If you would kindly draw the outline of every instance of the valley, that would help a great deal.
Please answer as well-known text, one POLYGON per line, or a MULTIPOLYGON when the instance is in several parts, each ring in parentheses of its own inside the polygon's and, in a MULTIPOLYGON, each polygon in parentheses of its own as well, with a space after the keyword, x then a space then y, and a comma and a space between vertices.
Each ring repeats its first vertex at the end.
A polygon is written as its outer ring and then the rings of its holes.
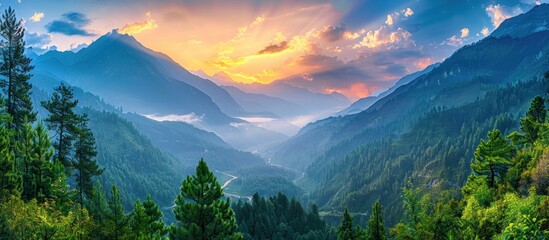
POLYGON ((16 2, 0 6, 5 15, 0 16, 0 182, 0 239, 461 239, 544 239, 549 236, 549 39, 549 3, 541 1, 488 2, 401 2, 397 3, 298 1, 292 4, 269 1, 246 2, 238 0, 232 5, 219 2, 183 2, 95 3, 74 1, 58 11, 39 3, 16 2), (122 14, 98 18, 97 11, 117 9, 122 14), (128 23, 138 18, 131 10, 142 13, 147 18, 128 23), (226 9, 235 10, 234 19, 227 19, 226 9), (48 13, 35 12, 39 6, 48 13), (205 24, 203 29, 190 23, 205 24))

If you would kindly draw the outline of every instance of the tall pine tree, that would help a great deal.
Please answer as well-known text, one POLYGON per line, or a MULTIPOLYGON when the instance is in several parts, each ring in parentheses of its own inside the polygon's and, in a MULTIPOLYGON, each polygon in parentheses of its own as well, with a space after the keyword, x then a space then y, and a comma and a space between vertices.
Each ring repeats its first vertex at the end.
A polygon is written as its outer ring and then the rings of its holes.
POLYGON ((130 214, 130 226, 132 238, 142 240, 149 239, 153 240, 160 239, 166 234, 166 228, 164 223, 162 220, 162 213, 159 208, 157 204, 153 201, 150 195, 148 195, 146 201, 142 203, 139 199, 135 202, 133 211, 130 214))
POLYGON ((174 212, 177 221, 177 225, 172 225, 170 231, 170 239, 194 239, 198 240, 217 239, 242 239, 241 235, 235 232, 237 226, 233 210, 230 207, 229 199, 223 200, 223 191, 215 176, 209 169, 205 161, 201 159, 197 167, 195 176, 189 176, 183 181, 180 194, 176 197, 174 212))
POLYGON ((15 145, 16 153, 17 164, 21 171, 23 176, 23 193, 22 195, 23 199, 27 201, 36 197, 35 188, 32 174, 31 170, 34 157, 33 151, 34 149, 34 143, 35 133, 30 123, 26 122, 21 129, 18 134, 19 138, 15 145))
POLYGON ((32 163, 31 170, 34 180, 35 192, 39 200, 43 200, 45 198, 49 198, 51 194, 51 189, 52 185, 56 179, 60 178, 60 173, 56 173, 52 162, 53 150, 47 129, 44 126, 40 121, 35 129, 35 137, 33 149, 33 153, 34 157, 32 163))
POLYGON ((372 207, 372 214, 368 222, 367 223, 367 228, 365 234, 365 239, 368 240, 383 240, 387 239, 384 223, 382 218, 383 214, 382 205, 378 202, 380 201, 376 201, 376 202, 372 207))
POLYGON ((82 206, 84 202, 84 198, 89 198, 92 192, 93 186, 92 178, 101 174, 103 171, 97 164, 97 162, 93 159, 97 154, 95 147, 95 140, 90 128, 86 125, 88 120, 86 115, 82 116, 81 117, 80 121, 76 127, 77 127, 74 146, 75 152, 72 164, 73 167, 76 172, 76 179, 78 194, 78 198, 77 202, 82 206))
POLYGON ((108 202, 108 209, 103 226, 105 227, 105 235, 107 239, 117 240, 122 239, 127 239, 128 233, 128 216, 124 212, 124 206, 118 188, 114 184, 111 190, 111 194, 110 198, 108 202))
POLYGON ((8 125, 8 129, 14 129, 21 130, 24 126, 25 121, 34 122, 36 119, 36 114, 33 110, 32 102, 30 96, 32 85, 28 82, 31 77, 30 71, 34 68, 31 65, 31 59, 24 55, 25 47, 24 37, 25 31, 22 20, 18 20, 15 15, 15 11, 10 7, 5 11, 0 20, 0 45, 1 51, 0 78, 0 84, 7 99, 6 107, 7 111, 13 118, 13 122, 8 125))
POLYGON ((22 190, 22 179, 16 166, 15 161, 15 157, 14 153, 11 148, 12 144, 11 143, 12 130, 9 129, 5 126, 0 126, 0 201, 4 201, 11 195, 19 195, 22 190))
POLYGON ((56 87, 50 100, 41 103, 43 107, 49 111, 49 116, 45 120, 49 129, 55 132, 55 139, 54 143, 55 153, 54 159, 61 162, 65 168, 66 174, 70 176, 72 169, 70 155, 72 148, 74 139, 77 132, 77 126, 80 121, 80 117, 74 111, 74 109, 77 105, 78 101, 73 99, 73 93, 71 88, 62 83, 60 86, 56 87))
POLYGON ((497 179, 503 179, 504 175, 511 164, 510 160, 514 149, 508 143, 506 139, 502 136, 500 131, 496 129, 489 132, 488 135, 488 141, 482 140, 481 141, 474 154, 475 158, 471 166, 472 170, 479 175, 487 176, 488 180, 488 186, 494 187, 497 179))
POLYGON ((547 111, 545 108, 545 100, 540 96, 536 96, 531 102, 531 104, 527 112, 525 117, 520 119, 520 129, 522 133, 513 132, 509 137, 514 145, 520 146, 524 144, 533 145, 535 141, 539 138, 542 133, 542 125, 546 119, 547 111))
POLYGON ((104 229, 107 229, 106 225, 110 223, 107 220, 107 215, 109 211, 109 207, 106 198, 105 193, 101 184, 98 180, 96 183, 92 191, 91 196, 89 200, 85 202, 87 208, 95 224, 94 228, 94 232, 96 232, 96 236, 100 239, 106 238, 104 229))
POLYGON ((338 228, 337 227, 338 240, 353 240, 358 238, 358 234, 356 230, 353 226, 353 219, 347 208, 345 208, 342 220, 338 228))

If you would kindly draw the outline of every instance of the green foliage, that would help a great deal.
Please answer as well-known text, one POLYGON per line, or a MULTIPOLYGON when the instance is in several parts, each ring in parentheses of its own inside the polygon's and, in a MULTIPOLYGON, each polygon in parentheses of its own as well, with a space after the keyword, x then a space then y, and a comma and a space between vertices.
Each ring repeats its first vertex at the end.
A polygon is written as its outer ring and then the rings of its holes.
POLYGON ((32 85, 28 82, 31 77, 30 71, 34 68, 31 65, 31 59, 25 56, 25 45, 24 38, 25 30, 23 21, 16 18, 14 9, 8 7, 2 15, 0 21, 0 45, 1 49, 0 56, 1 60, 0 69, 0 85, 6 97, 6 107, 7 113, 11 115, 14 120, 7 125, 9 129, 23 130, 25 122, 33 122, 36 118, 36 114, 33 110, 33 106, 30 96, 32 85))
POLYGON ((90 239, 91 232, 89 227, 93 225, 86 210, 74 209, 66 213, 57 210, 49 204, 40 204, 34 199, 27 203, 15 196, 11 196, 9 200, 4 202, 0 203, 0 216, 4 217, 0 231, 0 239, 75 239, 79 237, 82 239, 90 239))
POLYGON ((385 228, 383 220, 383 212, 381 204, 380 204, 378 200, 372 207, 372 214, 370 218, 367 223, 365 235, 365 239, 368 240, 382 240, 387 239, 385 228))
POLYGON ((12 140, 11 139, 13 135, 12 133, 13 131, 2 125, 0 128, 0 200, 5 200, 11 195, 19 195, 22 191, 22 178, 20 173, 16 167, 15 156, 14 152, 11 149, 12 140))
POLYGON ((34 160, 33 151, 34 146, 33 141, 35 137, 35 133, 32 128, 32 124, 25 122, 22 127, 22 128, 18 133, 18 141, 15 142, 16 161, 19 168, 22 173, 23 177, 23 189, 22 198, 27 201, 31 199, 36 197, 36 194, 34 192, 35 188, 31 171, 31 162, 34 160))
MULTIPOLYGON (((463 199, 459 202, 443 191, 437 203, 433 205, 428 200, 422 208, 419 199, 420 190, 407 188, 403 189, 403 199, 405 211, 405 218, 390 231, 398 239, 546 239, 549 235, 546 222, 549 215, 549 196, 544 192, 539 190, 540 179, 547 179, 543 168, 547 167, 546 160, 549 147, 542 139, 538 138, 532 144, 509 146, 498 130, 494 130, 489 133, 488 141, 481 140, 475 153, 476 161, 471 166, 477 174, 470 175, 466 184, 462 189, 463 199), (510 166, 512 176, 504 177, 505 171, 510 166), (501 172, 493 166, 504 163, 501 172), (498 177, 498 183, 491 179, 494 176, 498 177), (516 156, 511 153, 514 149, 518 150, 516 156)), ((528 116, 534 116, 530 107, 528 116)), ((422 199, 429 198, 427 193, 422 199)))
POLYGON ((66 169, 67 176, 72 172, 71 160, 70 155, 73 148, 72 148, 77 129, 77 125, 79 121, 79 116, 74 111, 74 109, 77 105, 78 101, 73 99, 73 92, 71 88, 63 84, 55 88, 50 100, 41 102, 41 105, 49 112, 49 116, 45 120, 49 129, 55 132, 55 136, 56 140, 54 141, 55 155, 55 160, 61 162, 66 169))
POLYGON ((92 192, 93 184, 92 177, 100 175, 104 169, 100 169, 96 162, 93 158, 97 155, 95 148, 95 140, 90 128, 87 125, 88 120, 86 115, 84 115, 78 124, 75 138, 74 149, 75 149, 74 158, 71 164, 76 172, 76 183, 79 194, 78 202, 82 205, 84 204, 84 197, 89 198, 92 192))
POLYGON ((33 180, 35 188, 34 192, 35 192, 37 198, 42 201, 47 198, 51 198, 53 181, 61 177, 61 172, 56 172, 52 162, 53 150, 47 130, 41 122, 39 122, 35 129, 35 136, 33 152, 33 160, 31 163, 31 173, 34 179, 33 180))
POLYGON ((342 219, 340 224, 337 229, 338 240, 351 240, 358 239, 360 234, 358 228, 353 227, 353 219, 347 208, 344 211, 342 219))
MULTIPOLYGON (((385 210, 384 220, 389 225, 395 225, 399 220, 404 210, 399 196, 408 178, 428 192, 437 192, 444 189, 451 189, 454 196, 460 193, 460 187, 467 182, 471 169, 469 164, 480 141, 491 130, 497 128, 504 134, 518 129, 518 112, 526 111, 533 96, 544 93, 548 82, 535 79, 527 82, 521 82, 498 89, 494 89, 476 100, 459 107, 446 108, 440 107, 434 109, 409 127, 398 136, 389 136, 354 149, 348 147, 354 145, 360 138, 341 143, 327 152, 326 155, 316 160, 306 172, 306 176, 303 182, 312 189, 310 200, 329 209, 342 209, 346 207, 355 212, 364 212, 379 199, 385 210)), ((378 133, 373 130, 363 134, 364 139, 378 133)))
POLYGON ((513 148, 508 144, 506 139, 502 136, 500 131, 496 129, 488 133, 488 141, 481 140, 480 144, 477 148, 474 154, 476 159, 471 163, 471 167, 474 172, 480 175, 487 176, 488 178, 488 187, 495 187, 497 179, 503 180, 507 169, 511 167, 510 159, 513 153, 513 148))
POLYGON ((233 211, 230 207, 229 199, 222 200, 223 194, 223 190, 204 160, 201 159, 196 169, 196 175, 189 176, 182 182, 181 191, 175 201, 174 215, 177 221, 177 225, 172 225, 170 229, 170 239, 242 239, 241 235, 235 232, 237 226, 233 211))
POLYGON ((544 99, 540 96, 536 96, 532 101, 529 109, 526 114, 526 117, 533 119, 535 122, 540 123, 544 123, 546 118, 547 111, 545 108, 545 103, 544 99))
POLYGON ((251 196, 255 193, 264 196, 273 196, 281 192, 290 197, 301 196, 304 192, 291 181, 298 178, 302 174, 272 166, 257 167, 253 166, 253 167, 239 169, 237 173, 238 178, 231 182, 231 184, 224 190, 227 192, 234 193, 246 196, 251 196))
POLYGON ((296 199, 290 200, 283 193, 279 193, 273 197, 265 198, 256 193, 253 196, 250 202, 244 202, 240 201, 232 206, 235 213, 239 232, 243 234, 244 239, 333 239, 335 234, 324 222, 320 217, 317 205, 312 205, 309 211, 304 211, 300 203, 296 199))
POLYGON ((109 208, 106 198, 105 193, 101 184, 98 180, 94 187, 90 198, 85 204, 86 208, 89 212, 91 217, 95 223, 94 230, 93 230, 99 238, 104 237, 105 233, 104 229, 109 222, 106 220, 109 208))
POLYGON ((520 134, 515 132, 509 136, 515 145, 527 144, 532 145, 540 137, 542 125, 545 121, 547 112, 544 105, 544 99, 540 96, 536 96, 532 101, 528 110, 525 117, 520 120, 520 129, 524 134, 520 134))
POLYGON ((111 189, 110 196, 108 203, 108 207, 105 216, 103 227, 104 234, 107 239, 111 239, 115 240, 122 239, 126 239, 129 233, 128 216, 124 212, 124 206, 117 187, 114 184, 111 189))
MULTIPOLYGON (((97 155, 95 159, 104 172, 97 178, 105 185, 115 184, 119 187, 121 197, 124 201, 124 206, 129 210, 137 199, 145 199, 148 193, 163 208, 173 206, 173 201, 178 192, 178 184, 173 184, 182 181, 184 175, 190 172, 170 156, 159 150, 128 121, 123 119, 114 113, 103 111, 96 111, 89 108, 84 108, 78 113, 87 115, 89 119, 88 123, 96 142, 97 155)), ((173 219, 170 214, 166 214, 173 219)))
POLYGON ((139 199, 135 202, 133 211, 129 214, 129 224, 131 232, 129 238, 142 240, 149 239, 161 239, 167 233, 167 229, 162 219, 162 213, 159 209, 158 205, 151 199, 150 195, 148 195, 146 201, 142 203, 139 199))

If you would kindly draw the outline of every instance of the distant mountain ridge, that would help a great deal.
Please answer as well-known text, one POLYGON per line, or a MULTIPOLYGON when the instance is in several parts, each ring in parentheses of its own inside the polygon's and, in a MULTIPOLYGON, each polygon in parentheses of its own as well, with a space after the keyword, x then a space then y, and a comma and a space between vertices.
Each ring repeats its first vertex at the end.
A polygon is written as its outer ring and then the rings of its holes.
MULTIPOLYGON (((303 128, 299 134, 264 151, 265 156, 280 164, 304 169, 332 148, 339 145, 345 145, 345 151, 340 152, 341 156, 359 146, 381 138, 389 134, 400 134, 409 129, 410 125, 428 111, 436 107, 457 107, 471 102, 480 97, 492 89, 521 81, 527 81, 535 77, 541 77, 547 69, 547 57, 549 53, 549 31, 545 30, 532 33, 520 38, 514 38, 507 35, 500 37, 490 36, 473 44, 465 46, 458 50, 432 71, 417 78, 408 84, 400 87, 390 94, 376 102, 367 110, 354 115, 327 118, 310 124, 303 128)), ((547 4, 533 8, 532 13, 536 14, 541 9, 549 8, 547 4)), ((519 19, 530 19, 529 13, 521 15, 519 19)), ((516 19, 511 18, 505 21, 516 22, 516 19)), ((508 25, 504 22, 500 27, 504 28, 508 25)), ((549 20, 549 15, 545 17, 549 20)))
MULTIPOLYGON (((294 106, 288 106, 294 108, 296 105, 310 112, 320 111, 324 113, 334 113, 344 108, 349 106, 350 102, 345 95, 336 92, 330 93, 321 93, 313 92, 305 88, 293 85, 291 80, 283 79, 272 82, 268 84, 256 83, 239 83, 232 80, 229 75, 223 72, 219 72, 209 77, 204 71, 195 71, 194 74, 203 78, 211 79, 221 86, 226 86, 236 88, 240 91, 241 101, 243 96, 242 93, 253 94, 259 94, 284 100, 294 106)), ((267 105, 266 103, 265 108, 275 107, 267 105)), ((287 113, 285 114, 278 114, 281 115, 292 115, 287 113)), ((251 96, 252 99, 258 96, 256 95, 255 97, 251 96)), ((250 99, 244 100, 249 101, 250 99)))
POLYGON ((114 31, 99 38, 87 47, 77 52, 65 52, 51 51, 37 57, 35 55, 33 74, 45 79, 54 79, 61 80, 95 94, 114 106, 122 107, 124 111, 133 112, 156 119, 179 120, 191 123, 196 126, 209 131, 214 131, 233 146, 243 149, 252 147, 253 145, 280 140, 287 137, 285 135, 258 127, 239 118, 231 117, 248 114, 236 102, 227 91, 208 80, 200 78, 189 72, 165 55, 146 48, 131 36, 114 31))
MULTIPOLYGON (((45 75, 50 75, 97 94, 112 104, 119 106, 124 106, 124 110, 147 114, 194 114, 210 124, 221 124, 240 121, 228 116, 217 106, 209 96, 196 87, 181 79, 198 78, 190 73, 176 78, 175 72, 182 74, 186 71, 166 56, 152 51, 144 47, 131 36, 119 34, 114 31, 99 38, 90 45, 77 53, 50 51, 36 58, 35 63, 35 72, 45 75)), ((214 84, 202 79, 188 80, 196 85, 200 82, 213 88, 214 84)), ((219 91, 223 92, 230 97, 223 89, 217 87, 219 91)), ((225 100, 221 102, 231 102, 225 100)))
POLYGON ((336 116, 341 115, 345 115, 354 114, 363 111, 367 109, 371 106, 378 100, 385 97, 393 92, 398 88, 409 83, 419 77, 432 71, 432 70, 440 65, 440 63, 436 63, 431 65, 420 71, 405 76, 399 80, 391 87, 385 91, 376 96, 371 96, 364 98, 362 98, 356 101, 347 108, 335 114, 336 116))

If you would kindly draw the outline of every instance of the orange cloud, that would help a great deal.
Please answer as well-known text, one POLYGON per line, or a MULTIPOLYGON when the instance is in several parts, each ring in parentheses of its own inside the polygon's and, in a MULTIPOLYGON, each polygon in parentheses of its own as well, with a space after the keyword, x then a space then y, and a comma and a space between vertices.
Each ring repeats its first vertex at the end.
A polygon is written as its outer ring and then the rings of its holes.
POLYGON ((403 10, 404 15, 407 17, 412 16, 414 13, 412 9, 410 8, 405 8, 407 9, 403 10))
POLYGON ((480 33, 484 36, 488 36, 489 34, 490 33, 488 28, 486 27, 484 27, 481 31, 480 33))
POLYGON ((157 28, 158 26, 156 22, 152 17, 151 13, 147 11, 147 16, 148 20, 146 21, 127 24, 121 29, 118 32, 122 34, 128 34, 132 35, 137 34, 143 31, 157 28))
POLYGON ((466 38, 468 37, 470 32, 468 28, 464 28, 460 30, 461 35, 459 36, 462 38, 466 38))
POLYGON ((43 12, 35 12, 29 19, 33 22, 40 22, 41 20, 45 15, 43 12))
POLYGON ((393 19, 391 15, 387 15, 387 18, 385 22, 387 25, 392 26, 394 24, 393 19))
POLYGON ((492 21, 493 26, 497 28, 503 21, 507 19, 516 15, 520 14, 522 11, 520 8, 516 8, 512 9, 498 4, 496 5, 489 5, 486 9, 487 14, 488 14, 492 21))

